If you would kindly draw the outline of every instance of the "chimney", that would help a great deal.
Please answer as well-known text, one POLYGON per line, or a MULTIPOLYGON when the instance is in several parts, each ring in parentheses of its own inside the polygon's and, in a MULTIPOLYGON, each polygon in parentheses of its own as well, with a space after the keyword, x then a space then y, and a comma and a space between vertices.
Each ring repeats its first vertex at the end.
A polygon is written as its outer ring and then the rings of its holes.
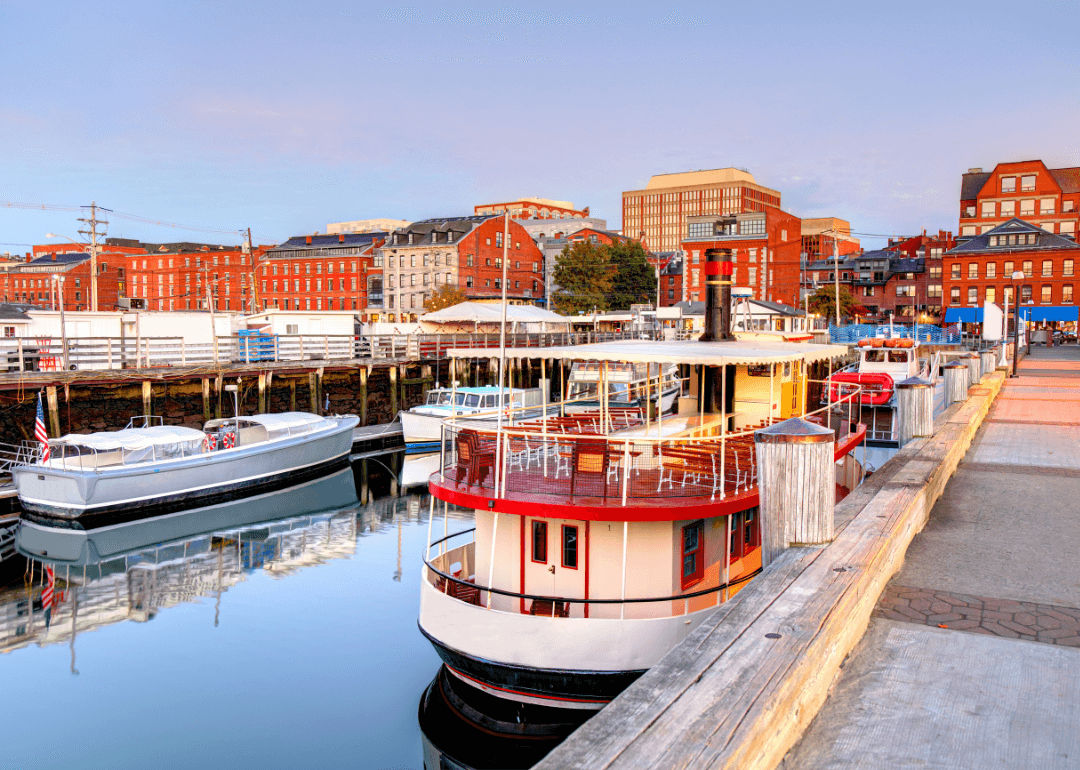
POLYGON ((56 261, 57 260, 57 256, 56 252, 53 252, 51 253, 52 261, 56 261))
POLYGON ((983 169, 980 167, 973 167, 968 169, 967 173, 972 174, 978 173, 982 173, 983 169))
POLYGON ((305 237, 305 241, 306 245, 311 245, 312 243, 312 237, 313 236, 309 235, 305 237))
POLYGON ((338 239, 340 244, 345 242, 345 236, 343 233, 339 235, 338 239))

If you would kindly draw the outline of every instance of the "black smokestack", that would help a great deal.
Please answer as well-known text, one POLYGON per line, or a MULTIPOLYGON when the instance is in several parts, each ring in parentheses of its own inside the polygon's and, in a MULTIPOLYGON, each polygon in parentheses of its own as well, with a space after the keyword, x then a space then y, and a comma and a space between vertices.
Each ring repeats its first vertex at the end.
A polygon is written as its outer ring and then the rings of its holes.
POLYGON ((733 336, 731 332, 731 293, 733 266, 733 252, 729 249, 712 248, 705 250, 705 263, 706 299, 704 332, 700 339, 706 341, 732 340, 733 336))

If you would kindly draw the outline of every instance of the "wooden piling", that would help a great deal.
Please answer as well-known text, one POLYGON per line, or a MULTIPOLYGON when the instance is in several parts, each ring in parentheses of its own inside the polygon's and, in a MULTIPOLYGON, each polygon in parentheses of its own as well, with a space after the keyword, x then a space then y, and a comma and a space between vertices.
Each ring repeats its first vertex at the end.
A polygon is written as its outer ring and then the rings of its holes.
POLYGON ((215 379, 215 392, 216 396, 214 409, 214 413, 215 418, 220 419, 222 416, 222 398, 221 396, 223 384, 223 376, 219 374, 215 379))
POLYGON ((143 380, 141 384, 142 386, 142 414, 148 416, 152 414, 152 393, 151 384, 149 381, 143 380))
POLYGON ((918 377, 912 377, 897 383, 897 436, 901 447, 916 437, 928 437, 933 435, 933 411, 934 391, 932 383, 918 377))
POLYGON ((266 383, 267 374, 261 372, 258 377, 258 411, 261 415, 267 412, 266 383))
POLYGON ((313 371, 308 374, 309 397, 310 411, 315 414, 319 414, 318 391, 317 377, 316 373, 313 371))
POLYGON ((966 363, 969 369, 969 376, 968 380, 969 386, 980 383, 981 377, 981 372, 982 366, 980 356, 976 353, 972 352, 963 357, 963 362, 966 363))
POLYGON ((46 386, 46 394, 47 408, 51 434, 54 438, 61 436, 58 409, 58 403, 56 386, 46 386))
POLYGON ((981 365, 981 376, 985 377, 996 370, 997 366, 998 356, 996 352, 991 350, 985 350, 980 353, 981 365))
POLYGON ((202 400, 203 408, 203 418, 205 422, 211 419, 210 386, 209 378, 203 377, 201 380, 202 400))
POLYGON ((296 380, 291 378, 289 382, 290 394, 290 411, 296 411, 297 408, 296 403, 296 380))
POLYGON ((390 383, 390 394, 391 420, 396 419, 399 412, 398 391, 398 369, 396 365, 391 365, 388 371, 390 383))
POLYGON ((832 430, 799 418, 791 418, 754 432, 758 467, 762 544, 762 567, 767 566, 791 545, 830 543, 834 535, 835 478, 834 455, 834 434, 832 430))
POLYGON ((360 425, 363 426, 367 425, 368 393, 367 382, 371 366, 362 366, 359 370, 359 377, 360 381, 359 386, 360 414, 360 425))
POLYGON ((967 364, 954 361, 942 367, 944 373, 946 406, 967 400, 969 369, 967 364))

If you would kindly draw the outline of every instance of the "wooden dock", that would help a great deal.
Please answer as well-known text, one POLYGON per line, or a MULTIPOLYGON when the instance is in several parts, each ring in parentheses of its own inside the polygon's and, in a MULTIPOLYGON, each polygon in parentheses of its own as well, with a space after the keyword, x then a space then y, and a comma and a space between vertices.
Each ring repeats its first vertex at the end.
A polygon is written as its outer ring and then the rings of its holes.
POLYGON ((926 523, 930 510, 959 464, 1005 379, 999 370, 971 389, 967 401, 954 406, 938 419, 934 437, 913 440, 882 470, 836 505, 836 540, 823 547, 791 547, 732 600, 720 606, 711 617, 607 707, 581 727, 536 767, 542 768, 677 767, 775 768, 821 708, 847 656, 862 637, 884 586, 902 564, 909 543, 926 523))

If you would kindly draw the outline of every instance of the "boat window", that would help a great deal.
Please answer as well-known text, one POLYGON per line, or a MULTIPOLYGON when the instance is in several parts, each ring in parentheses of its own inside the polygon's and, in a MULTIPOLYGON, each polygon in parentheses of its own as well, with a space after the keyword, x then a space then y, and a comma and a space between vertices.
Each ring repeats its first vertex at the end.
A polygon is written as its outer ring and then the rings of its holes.
POLYGON ((888 352, 889 361, 895 363, 906 363, 908 360, 908 352, 901 350, 894 350, 888 352))
POLYGON ((466 394, 462 393, 458 393, 454 395, 454 405, 461 406, 465 404, 466 394))
POLYGON ((885 362, 886 351, 882 350, 867 350, 865 353, 865 362, 878 363, 885 362))
POLYGON ((430 391, 427 395, 426 405, 433 405, 441 403, 442 393, 435 391, 430 391))
POLYGON ((447 405, 451 403, 452 394, 447 391, 439 391, 438 394, 438 399, 437 403, 440 404, 447 405))
POLYGON ((478 407, 480 402, 480 396, 476 394, 466 394, 465 405, 469 407, 478 407))
POLYGON ((578 527, 574 526, 562 525, 562 566, 565 568, 577 569, 578 565, 578 527))
POLYGON ((704 550, 703 546, 704 522, 700 520, 682 527, 682 587, 685 588, 702 579, 704 572, 704 550))
POLYGON ((539 563, 547 563, 547 521, 532 521, 532 561, 539 563))
POLYGON ((741 536, 742 532, 740 527, 741 523, 741 515, 737 513, 731 515, 730 528, 729 557, 729 562, 733 562, 742 557, 741 536))
POLYGON ((485 407, 494 407, 497 405, 496 400, 496 396, 492 395, 488 395, 483 397, 482 405, 485 407))
POLYGON ((629 400, 629 386, 626 384, 617 384, 609 384, 609 397, 613 400, 625 401, 629 400))
POLYGON ((751 509, 746 511, 742 514, 743 522, 743 547, 744 555, 750 551, 757 543, 755 522, 756 518, 755 513, 757 509, 751 509))

